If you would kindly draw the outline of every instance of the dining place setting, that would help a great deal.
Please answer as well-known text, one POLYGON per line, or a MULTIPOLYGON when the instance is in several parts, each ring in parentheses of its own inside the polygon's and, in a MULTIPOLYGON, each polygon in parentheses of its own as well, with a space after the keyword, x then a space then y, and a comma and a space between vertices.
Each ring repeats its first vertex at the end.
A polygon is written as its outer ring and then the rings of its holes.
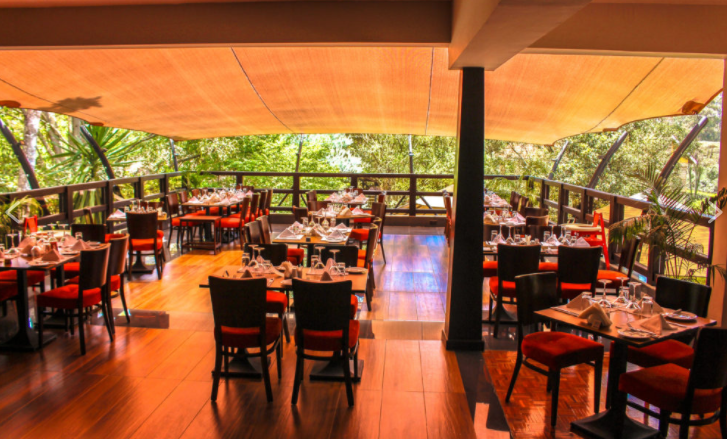
POLYGON ((357 189, 349 186, 348 190, 343 190, 334 192, 327 197, 325 201, 329 201, 332 204, 338 204, 350 206, 355 205, 365 205, 367 202, 367 198, 365 194, 357 189))
POLYGON ((490 191, 485 191, 484 199, 483 200, 483 204, 486 209, 490 208, 495 209, 503 209, 510 210, 512 207, 510 203, 506 200, 505 200, 495 193, 490 191))

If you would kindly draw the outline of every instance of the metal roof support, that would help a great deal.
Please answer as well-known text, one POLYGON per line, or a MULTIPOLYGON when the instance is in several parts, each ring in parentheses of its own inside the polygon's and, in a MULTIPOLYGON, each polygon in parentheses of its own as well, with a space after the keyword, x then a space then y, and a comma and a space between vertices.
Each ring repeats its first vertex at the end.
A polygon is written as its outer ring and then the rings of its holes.
MULTIPOLYGON (((20 143, 16 139, 8 127, 0 119, 0 130, 10 145, 28 179, 28 182, 32 189, 40 189, 40 187, 36 175, 25 154, 20 143)), ((38 197, 37 199, 43 210, 44 215, 49 215, 47 206, 43 197, 38 197)))
POLYGON ((554 163, 550 173, 549 174, 547 179, 552 180, 556 171, 570 143, 570 141, 566 141, 561 150, 554 161, 554 163))
POLYGON ((170 144, 172 157, 173 161, 174 171, 177 172, 179 171, 178 166, 178 164, 174 140, 170 138, 169 140, 170 144))
POLYGON ((664 166, 659 176, 664 180, 668 179, 677 163, 686 150, 706 126, 708 122, 708 117, 704 116, 692 129, 688 135, 684 139, 677 148, 664 166))
POLYGON ((590 181, 586 187, 588 188, 595 189, 601 176, 605 171, 608 164, 613 156, 625 141, 629 133, 627 131, 622 133, 613 145, 609 149, 603 157, 596 170, 592 176, 590 181))

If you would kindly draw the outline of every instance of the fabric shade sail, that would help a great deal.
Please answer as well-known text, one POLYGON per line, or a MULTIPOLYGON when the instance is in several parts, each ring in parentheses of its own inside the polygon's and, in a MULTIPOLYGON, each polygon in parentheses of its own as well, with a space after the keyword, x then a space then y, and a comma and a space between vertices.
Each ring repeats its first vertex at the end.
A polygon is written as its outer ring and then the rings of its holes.
MULTIPOLYGON (((155 133, 177 139, 280 133, 377 133, 455 136, 460 72, 447 70, 447 48, 365 47, 286 47, 39 50, 0 50, 0 105, 17 106, 73 115, 92 123, 155 133)), ((546 144, 570 135, 614 129, 635 119, 696 113, 722 89, 723 61, 714 59, 526 54, 517 55, 494 72, 486 72, 486 138, 546 144)))

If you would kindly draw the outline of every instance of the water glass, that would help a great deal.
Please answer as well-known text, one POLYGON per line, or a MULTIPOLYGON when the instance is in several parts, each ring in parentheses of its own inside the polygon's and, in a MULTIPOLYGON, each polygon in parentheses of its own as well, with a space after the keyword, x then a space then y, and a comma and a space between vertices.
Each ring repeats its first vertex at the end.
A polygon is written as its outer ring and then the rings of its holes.
POLYGON ((242 268, 246 268, 250 263, 250 257, 249 253, 246 253, 246 252, 242 254, 241 263, 242 268))
POLYGON ((316 268, 315 268, 319 260, 319 256, 317 255, 312 255, 310 259, 310 265, 311 269, 309 271, 310 274, 316 274, 316 268))
POLYGON ((645 316, 649 316, 653 314, 653 301, 651 297, 647 295, 643 298, 642 303, 642 314, 645 316))
POLYGON ((498 233, 496 230, 492 230, 491 233, 491 242, 495 243, 498 233))
POLYGON ((543 241, 546 242, 547 242, 551 235, 551 233, 547 231, 546 230, 543 234, 543 241))
POLYGON ((521 235, 516 233, 514 236, 514 239, 516 244, 520 244, 521 242, 521 235))
POLYGON ((339 276, 345 276, 346 274, 346 270, 345 263, 343 262, 338 262, 336 265, 337 269, 338 270, 336 270, 339 276))
POLYGON ((75 235, 74 234, 76 240, 82 240, 83 235, 82 234, 81 232, 76 232, 75 235))
POLYGON ((309 222, 307 217, 303 218, 302 219, 302 224, 304 228, 308 227, 308 222, 309 222))

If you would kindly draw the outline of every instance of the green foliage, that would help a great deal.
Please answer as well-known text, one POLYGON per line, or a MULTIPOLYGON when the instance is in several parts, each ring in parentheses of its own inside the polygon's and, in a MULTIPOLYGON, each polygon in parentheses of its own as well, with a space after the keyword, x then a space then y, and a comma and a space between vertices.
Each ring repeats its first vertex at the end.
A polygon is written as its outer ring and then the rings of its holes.
POLYGON ((41 211, 40 205, 35 199, 24 197, 5 203, 0 203, 0 243, 7 244, 7 235, 11 232, 13 228, 18 229, 21 224, 16 224, 12 217, 18 218, 19 219, 27 216, 31 216, 37 214, 39 215, 41 211))

